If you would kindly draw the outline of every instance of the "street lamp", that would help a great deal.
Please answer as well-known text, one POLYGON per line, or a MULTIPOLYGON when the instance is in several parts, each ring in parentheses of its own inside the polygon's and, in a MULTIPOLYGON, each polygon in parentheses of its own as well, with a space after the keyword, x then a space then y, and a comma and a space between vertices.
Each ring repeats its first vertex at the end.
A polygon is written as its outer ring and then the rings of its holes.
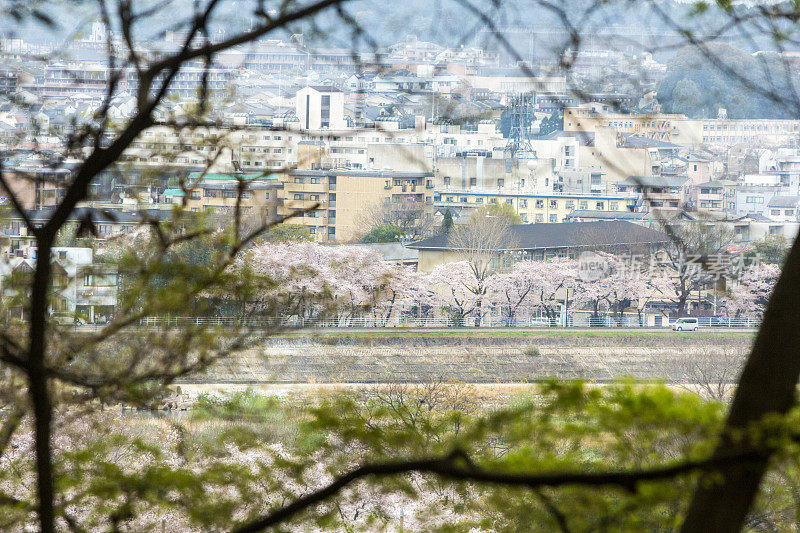
POLYGON ((564 310, 563 327, 568 327, 568 293, 570 288, 574 287, 574 281, 568 278, 564 282, 565 293, 564 302, 564 310))

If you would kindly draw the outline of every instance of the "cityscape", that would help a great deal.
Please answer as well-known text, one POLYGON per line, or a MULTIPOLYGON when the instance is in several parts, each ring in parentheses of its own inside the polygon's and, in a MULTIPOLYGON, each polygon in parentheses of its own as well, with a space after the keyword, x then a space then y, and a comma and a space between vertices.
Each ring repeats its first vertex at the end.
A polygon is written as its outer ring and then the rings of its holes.
POLYGON ((75 2, 1 0, 0 41, 0 531, 161 531, 793 531, 798 527, 797 408, 800 261, 800 38, 795 3, 532 0, 412 0, 402 5, 366 0, 75 2))

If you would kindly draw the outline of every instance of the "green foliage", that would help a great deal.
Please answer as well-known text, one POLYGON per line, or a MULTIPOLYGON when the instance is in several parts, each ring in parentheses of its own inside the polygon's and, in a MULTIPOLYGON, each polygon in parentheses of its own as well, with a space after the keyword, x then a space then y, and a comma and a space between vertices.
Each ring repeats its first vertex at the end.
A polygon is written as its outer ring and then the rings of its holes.
MULTIPOLYGON (((506 395, 487 397, 472 385, 439 382, 416 385, 378 385, 325 394, 264 395, 248 390, 227 396, 200 395, 187 421, 134 417, 122 419, 105 411, 60 427, 56 485, 66 500, 65 512, 87 529, 107 529, 112 522, 121 530, 154 530, 166 519, 173 529, 220 530, 282 506, 362 464, 442 457, 457 449, 468 455, 475 468, 496 473, 522 474, 633 471, 655 469, 709 456, 724 420, 725 405, 659 385, 624 382, 597 387, 578 382, 549 382, 506 395)), ((399 495, 403 495, 406 526, 413 530, 440 531, 526 531, 535 523, 540 530, 553 530, 565 524, 570 531, 671 531, 685 510, 698 474, 689 473, 660 481, 640 482, 632 491, 610 486, 588 487, 573 484, 538 490, 444 479, 431 475, 408 474, 368 477, 324 503, 298 514, 286 528, 358 531, 388 530, 397 527, 399 495)), ((800 508, 792 495, 800 476, 800 449, 794 437, 800 419, 795 411, 786 419, 772 418, 748 433, 753 439, 768 436, 780 450, 753 515, 772 524, 777 531, 791 529, 800 508)), ((33 460, 18 436, 4 459, 5 468, 0 471, 1 493, 24 497, 32 489, 22 474, 33 460)), ((0 499, 0 525, 6 530, 22 529, 33 517, 33 507, 0 499)))
POLYGON ((493 204, 488 204, 476 209, 471 216, 471 219, 475 220, 488 217, 493 217, 499 219, 503 225, 512 225, 521 223, 521 217, 517 214, 512 205, 505 203, 497 203, 493 204))
POLYGON ((779 264, 783 264, 789 252, 789 244, 787 240, 784 236, 776 234, 768 234, 753 242, 755 251, 764 263, 779 264))
POLYGON ((399 242, 406 232, 401 227, 391 224, 382 225, 374 227, 363 237, 362 242, 366 244, 375 243, 380 243, 399 242))
POLYGON ((283 223, 274 226, 266 232, 266 239, 272 242, 299 242, 312 241, 313 239, 308 227, 300 224, 283 223))
POLYGON ((532 346, 527 348, 526 348, 523 353, 527 356, 532 357, 538 357, 540 354, 540 350, 536 347, 532 346))
MULTIPOLYGON (((667 73, 658 90, 658 97, 666 112, 683 113, 691 117, 716 117, 719 108, 725 108, 729 118, 794 118, 790 108, 783 103, 793 101, 800 78, 796 72, 788 72, 780 56, 774 53, 764 53, 757 58, 725 43, 713 42, 704 45, 705 51, 692 46, 683 47, 668 63, 667 73)), ((699 7, 704 12, 706 7, 699 7)))
POLYGON ((448 234, 452 230, 454 223, 452 214, 448 208, 443 216, 441 227, 441 234, 448 234))

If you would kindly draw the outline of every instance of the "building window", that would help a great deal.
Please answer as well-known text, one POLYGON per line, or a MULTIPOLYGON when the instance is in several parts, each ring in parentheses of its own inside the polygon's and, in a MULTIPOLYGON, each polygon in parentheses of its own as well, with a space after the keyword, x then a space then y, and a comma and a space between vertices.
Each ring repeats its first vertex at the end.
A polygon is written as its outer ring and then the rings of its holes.
POLYGON ((525 208, 527 207, 527 199, 520 199, 519 203, 520 207, 525 208))
POLYGON ((555 214, 550 214, 549 217, 549 222, 552 223, 556 223, 558 222, 557 215, 555 214))
POLYGON ((84 286, 95 287, 111 287, 117 285, 117 274, 86 274, 84 277, 84 286))
POLYGON ((535 207, 538 209, 540 209, 544 208, 544 200, 538 199, 535 202, 535 207))
POLYGON ((778 209, 772 209, 770 214, 775 216, 780 215, 780 210, 778 209))
POLYGON ((588 209, 588 201, 580 201, 579 204, 579 209, 584 210, 588 209))
POLYGON ((599 210, 604 210, 604 202, 599 201, 597 202, 596 203, 596 209, 599 210))
POLYGON ((609 205, 609 210, 614 211, 618 210, 619 209, 618 202, 610 202, 609 205))
POLYGON ((294 179, 294 183, 298 183, 300 184, 305 183, 305 178, 299 177, 295 177, 294 179))
POLYGON ((556 209, 558 208, 558 204, 557 200, 550 200, 549 205, 551 209, 556 209))
POLYGON ((503 188, 504 186, 504 179, 499 179, 498 178, 497 183, 498 188, 503 188))
POLYGON ((310 183, 313 184, 319 184, 320 182, 320 178, 310 178, 310 183))
POLYGON ((321 110, 320 119, 321 117, 320 127, 324 128, 329 127, 330 123, 330 95, 321 95, 321 110))
POLYGON ((506 199, 505 203, 509 205, 512 205, 513 204, 513 200, 511 199, 506 199))
POLYGON ((574 201, 572 200, 567 200, 565 204, 566 209, 570 210, 574 209, 574 201))
POLYGON ((445 186, 450 186, 451 181, 450 177, 444 177, 443 180, 445 186))
POLYGON ((305 195, 297 193, 299 194, 294 194, 294 199, 297 200, 303 200, 305 195))
POLYGON ((540 213, 539 213, 535 215, 535 222, 538 223, 542 223, 544 220, 544 215, 540 213))
POLYGON ((471 178, 470 179, 470 186, 472 187, 477 186, 477 178, 473 178, 475 177, 471 178))
POLYGON ((265 199, 270 199, 270 192, 268 191, 266 192, 265 193, 265 199))

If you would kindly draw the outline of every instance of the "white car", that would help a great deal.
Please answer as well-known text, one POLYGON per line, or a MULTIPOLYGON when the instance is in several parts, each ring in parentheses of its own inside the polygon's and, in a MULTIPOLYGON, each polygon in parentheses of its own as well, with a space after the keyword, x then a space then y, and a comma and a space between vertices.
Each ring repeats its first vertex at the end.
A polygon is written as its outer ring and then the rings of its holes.
POLYGON ((672 328, 673 331, 697 331, 699 326, 697 318, 679 318, 673 323, 672 328))

